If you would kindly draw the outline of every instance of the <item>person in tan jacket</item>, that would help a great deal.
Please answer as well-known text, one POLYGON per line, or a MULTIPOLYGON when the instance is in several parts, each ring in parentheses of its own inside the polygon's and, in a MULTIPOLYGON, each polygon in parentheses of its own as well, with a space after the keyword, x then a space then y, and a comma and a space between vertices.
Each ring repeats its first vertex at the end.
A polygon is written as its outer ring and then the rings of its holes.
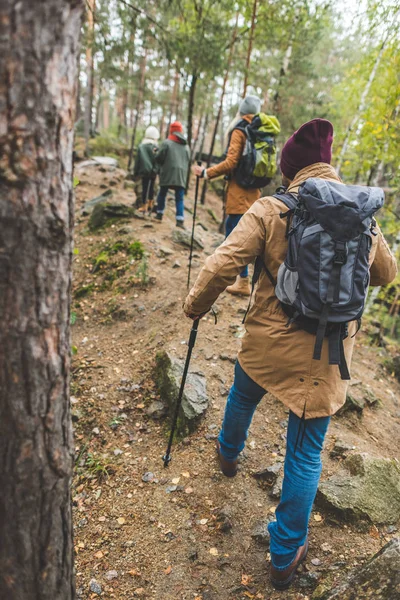
MULTIPOLYGON (((236 476, 238 455, 243 450, 254 411, 267 390, 280 399, 289 410, 284 476, 281 499, 276 511, 276 521, 269 524, 271 557, 270 576, 273 586, 279 589, 286 589, 292 581, 298 566, 305 559, 308 549, 308 522, 318 486, 322 466, 321 453, 330 418, 345 402, 348 381, 342 380, 337 365, 329 365, 327 338, 323 342, 321 360, 313 360, 314 336, 293 324, 288 326, 288 319, 282 308, 266 271, 262 271, 256 289, 254 302, 245 321, 246 331, 236 365, 234 382, 228 398, 222 428, 218 438, 217 448, 222 472, 229 477, 236 476)), ((192 319, 201 318, 242 269, 260 255, 268 270, 276 280, 279 267, 284 261, 289 246, 285 236, 286 222, 280 215, 288 209, 282 201, 274 197, 266 197, 255 202, 229 237, 207 260, 184 304, 184 312, 192 319)), ((288 192, 296 194, 301 184, 311 177, 332 182, 341 182, 334 169, 330 164, 333 129, 331 122, 321 119, 316 119, 305 124, 286 142, 281 155, 282 180, 288 192)), ((377 226, 369 254, 370 274, 370 285, 384 285, 390 283, 397 274, 396 262, 380 230, 377 226)), ((356 325, 354 321, 349 324, 349 334, 343 343, 347 366, 351 365, 356 325)))
MULTIPOLYGON (((226 191, 226 218, 225 228, 226 238, 233 231, 243 215, 261 195, 259 189, 246 189, 240 186, 235 180, 234 173, 240 161, 245 145, 246 137, 244 132, 235 128, 241 120, 250 124, 255 114, 259 113, 261 105, 260 98, 248 95, 240 104, 238 116, 231 125, 228 131, 229 142, 225 160, 214 166, 207 169, 197 165, 193 165, 193 171, 196 176, 212 179, 224 175, 228 177, 228 183, 226 191)), ((251 289, 248 274, 247 264, 238 276, 234 284, 225 288, 228 292, 235 295, 250 296, 251 289)))

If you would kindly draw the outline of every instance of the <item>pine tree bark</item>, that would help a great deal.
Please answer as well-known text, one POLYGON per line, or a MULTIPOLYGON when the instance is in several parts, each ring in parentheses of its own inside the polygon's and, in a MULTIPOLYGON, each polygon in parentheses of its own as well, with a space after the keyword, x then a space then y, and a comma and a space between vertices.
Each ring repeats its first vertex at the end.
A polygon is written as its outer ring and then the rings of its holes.
POLYGON ((72 164, 73 132, 76 105, 78 44, 83 10, 82 0, 47 0, 43 2, 0 0, 0 349, 0 598, 6 600, 73 600, 75 596, 73 576, 73 547, 70 490, 73 462, 73 446, 69 404, 70 339, 69 325, 73 215, 72 164))

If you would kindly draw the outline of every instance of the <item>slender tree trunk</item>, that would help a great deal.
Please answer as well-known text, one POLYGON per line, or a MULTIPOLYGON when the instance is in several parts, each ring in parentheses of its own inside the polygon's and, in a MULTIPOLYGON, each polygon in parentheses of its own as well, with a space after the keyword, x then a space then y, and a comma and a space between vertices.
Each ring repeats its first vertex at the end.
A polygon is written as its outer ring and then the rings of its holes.
POLYGON ((0 173, 0 392, 0 598, 6 600, 73 600, 75 596, 70 488, 74 454, 69 402, 70 334, 69 330, 73 212, 72 166, 73 132, 76 105, 78 44, 83 8, 81 0, 49 0, 37 3, 27 0, 11 2, 0 0, 0 173))
POLYGON ((368 96, 370 90, 382 58, 383 53, 389 36, 388 32, 385 38, 381 45, 369 77, 367 82, 363 90, 357 110, 347 130, 343 145, 341 150, 336 169, 339 176, 353 131, 355 130, 366 107, 368 96))
POLYGON ((195 157, 196 155, 196 151, 200 138, 201 132, 203 128, 205 116, 204 112, 203 114, 202 113, 199 120, 195 138, 192 145, 191 155, 195 157))
POLYGON ((178 117, 179 90, 180 76, 179 71, 176 70, 174 78, 173 90, 172 93, 170 107, 169 116, 166 133, 166 138, 169 134, 169 129, 172 122, 173 117, 176 118, 178 117))
POLYGON ((162 139, 164 134, 165 120, 165 106, 163 103, 162 108, 162 112, 160 120, 159 129, 160 135, 160 139, 162 139))
POLYGON ((195 70, 192 74, 192 77, 189 91, 188 110, 187 135, 187 142, 190 152, 190 158, 188 171, 187 175, 186 186, 186 190, 188 189, 190 182, 190 178, 191 170, 190 168, 192 156, 192 141, 193 117, 195 96, 196 86, 198 78, 198 74, 195 70))
MULTIPOLYGON (((210 148, 208 156, 206 168, 209 168, 211 164, 217 133, 223 109, 224 98, 233 56, 233 52, 238 31, 238 24, 239 12, 236 13, 236 21, 229 52, 226 70, 223 82, 219 106, 214 126, 210 148)), ((201 204, 205 205, 205 201, 207 186, 207 180, 204 180, 202 188, 201 199, 201 204)), ((255 9, 256 7, 256 2, 255 3, 255 9)))
POLYGON ((205 141, 208 127, 209 117, 209 113, 207 113, 205 117, 205 120, 203 128, 201 140, 199 150, 197 154, 197 160, 202 160, 202 156, 204 149, 205 141))
POLYGON ((246 61, 245 75, 243 93, 243 97, 245 97, 247 92, 248 83, 248 79, 250 70, 251 54, 253 45, 255 30, 257 15, 257 10, 258 0, 254 0, 251 25, 249 43, 246 61))
POLYGON ((85 149, 85 154, 88 155, 89 149, 88 145, 92 129, 92 115, 93 97, 94 75, 93 45, 94 39, 94 24, 95 4, 95 0, 87 0, 87 12, 88 34, 86 53, 87 75, 87 79, 85 95, 85 110, 84 127, 85 149))
MULTIPOLYGON (((384 174, 385 160, 386 155, 389 148, 389 143, 390 139, 388 136, 384 143, 383 154, 382 158, 380 161, 375 172, 372 182, 372 186, 376 186, 380 185, 382 178, 384 174)), ((400 112, 400 98, 398 98, 397 103, 392 115, 392 119, 395 124, 400 112)))
POLYGON ((128 172, 132 164, 137 129, 141 113, 144 93, 145 86, 146 70, 147 59, 148 51, 147 46, 144 50, 144 54, 142 60, 140 79, 138 95, 136 107, 135 119, 134 122, 131 142, 131 146, 129 155, 128 168, 128 172))

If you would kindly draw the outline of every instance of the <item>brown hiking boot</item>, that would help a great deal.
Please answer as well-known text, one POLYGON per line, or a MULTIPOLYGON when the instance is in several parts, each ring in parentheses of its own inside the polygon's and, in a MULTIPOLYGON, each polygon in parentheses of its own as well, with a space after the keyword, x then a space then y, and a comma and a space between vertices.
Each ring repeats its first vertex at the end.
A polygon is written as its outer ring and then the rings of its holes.
POLYGON ((284 590, 288 588, 291 584, 294 578, 296 572, 298 568, 301 564, 306 558, 308 551, 309 545, 307 537, 305 544, 303 546, 299 547, 296 555, 293 561, 287 568, 283 570, 279 570, 274 567, 271 561, 270 570, 270 580, 273 587, 278 590, 284 590))
POLYGON ((147 203, 143 204, 138 210, 138 212, 143 213, 141 214, 146 214, 147 212, 147 205, 148 207, 147 203))
POLYGON ((237 459, 230 461, 223 457, 220 450, 220 445, 218 441, 216 443, 216 448, 219 460, 221 470, 224 475, 231 478, 236 476, 238 469, 238 461, 237 459))
POLYGON ((251 295, 251 289, 248 277, 242 277, 238 276, 234 284, 226 288, 227 292, 234 295, 247 296, 247 297, 251 295))

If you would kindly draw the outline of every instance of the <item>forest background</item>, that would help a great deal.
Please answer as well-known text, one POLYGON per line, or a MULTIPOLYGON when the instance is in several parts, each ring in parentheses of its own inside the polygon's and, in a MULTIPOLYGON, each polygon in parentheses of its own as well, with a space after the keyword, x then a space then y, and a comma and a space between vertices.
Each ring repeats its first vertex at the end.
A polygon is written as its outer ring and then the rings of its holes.
MULTIPOLYGON (((118 155, 131 166, 135 150, 149 124, 156 125, 165 138, 171 121, 178 119, 184 123, 193 159, 201 155, 207 159, 222 154, 225 144, 225 131, 237 111, 240 100, 248 92, 263 99, 262 111, 279 117, 282 128, 278 146, 305 121, 315 117, 329 118, 335 127, 334 164, 345 182, 381 186, 386 191, 386 205, 380 216, 380 223, 392 248, 398 253, 400 242, 400 0, 352 2, 307 0, 219 0, 86 0, 86 17, 80 62, 76 131, 77 153, 118 155)), ((375 293, 375 314, 386 333, 396 338, 399 333, 400 282, 398 278, 394 285, 375 293)))

